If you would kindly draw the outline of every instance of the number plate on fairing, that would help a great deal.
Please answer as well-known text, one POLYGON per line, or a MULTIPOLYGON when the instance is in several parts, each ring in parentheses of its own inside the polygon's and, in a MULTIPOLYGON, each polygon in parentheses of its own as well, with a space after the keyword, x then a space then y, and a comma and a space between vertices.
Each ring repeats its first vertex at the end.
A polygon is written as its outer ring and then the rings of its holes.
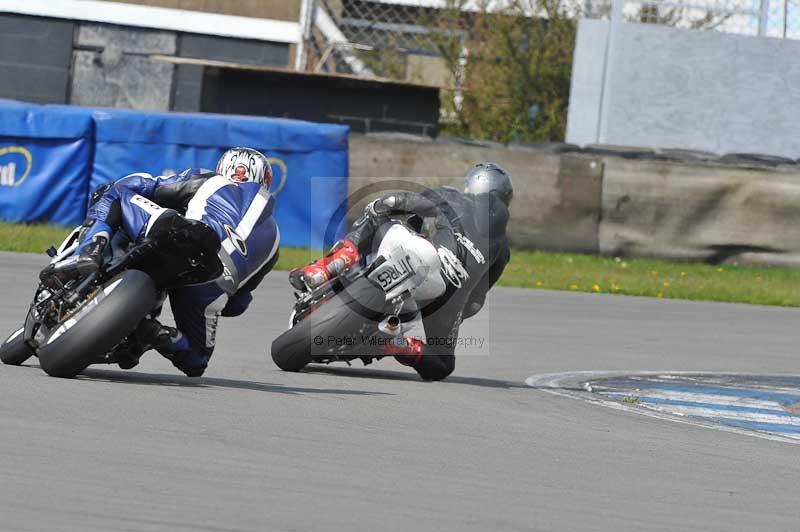
POLYGON ((386 262, 369 275, 370 279, 378 283, 384 291, 388 293, 395 287, 413 276, 416 273, 411 264, 410 256, 406 255, 402 260, 391 262, 386 262))

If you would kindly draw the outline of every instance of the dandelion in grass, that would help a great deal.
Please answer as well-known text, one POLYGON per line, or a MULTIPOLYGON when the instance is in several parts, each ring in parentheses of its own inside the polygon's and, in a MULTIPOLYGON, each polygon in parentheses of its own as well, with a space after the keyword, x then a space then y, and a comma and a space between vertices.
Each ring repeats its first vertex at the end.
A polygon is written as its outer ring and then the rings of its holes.
POLYGON ((601 290, 601 286, 598 284, 594 284, 592 287, 592 291, 595 292, 600 292, 601 290))
POLYGON ((580 287, 576 284, 570 284, 569 287, 570 290, 578 290, 579 288, 580 287))
POLYGON ((541 280, 537 280, 535 283, 535 284, 537 287, 541 287, 543 286, 543 282, 541 280))

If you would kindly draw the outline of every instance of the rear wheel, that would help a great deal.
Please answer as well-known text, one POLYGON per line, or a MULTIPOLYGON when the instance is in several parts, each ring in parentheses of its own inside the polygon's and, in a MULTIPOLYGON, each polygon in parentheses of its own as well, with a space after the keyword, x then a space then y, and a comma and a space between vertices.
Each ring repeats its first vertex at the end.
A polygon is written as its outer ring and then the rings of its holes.
POLYGON ((146 273, 136 270, 127 270, 105 284, 101 290, 82 307, 89 310, 84 314, 79 313, 61 324, 37 350, 40 364, 43 370, 51 376, 68 378, 76 375, 127 337, 144 317, 152 311, 157 302, 157 293, 154 281, 146 273))
POLYGON ((20 328, 7 338, 0 347, 0 361, 8 365, 20 365, 34 355, 34 351, 24 342, 24 328, 20 328))
POLYGON ((360 278, 318 309, 274 340, 271 347, 272 359, 278 367, 285 371, 299 371, 314 360, 316 354, 321 354, 325 349, 327 339, 332 336, 339 338, 359 330, 365 321, 377 321, 381 318, 385 299, 385 293, 370 282, 367 278, 360 278))

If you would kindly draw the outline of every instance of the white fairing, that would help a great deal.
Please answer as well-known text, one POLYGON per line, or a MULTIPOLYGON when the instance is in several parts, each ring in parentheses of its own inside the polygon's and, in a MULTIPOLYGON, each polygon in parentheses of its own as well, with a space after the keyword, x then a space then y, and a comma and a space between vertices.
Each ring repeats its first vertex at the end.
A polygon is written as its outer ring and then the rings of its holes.
POLYGON ((386 258, 386 262, 369 276, 378 281, 387 292, 387 300, 395 297, 406 291, 410 291, 416 301, 432 300, 445 292, 446 286, 440 273, 441 263, 435 247, 432 243, 400 224, 395 224, 386 233, 379 247, 378 254, 386 258))
POLYGON ((79 234, 83 226, 77 226, 65 239, 58 248, 57 253, 50 262, 52 264, 58 262, 71 255, 74 250, 79 246, 79 234))

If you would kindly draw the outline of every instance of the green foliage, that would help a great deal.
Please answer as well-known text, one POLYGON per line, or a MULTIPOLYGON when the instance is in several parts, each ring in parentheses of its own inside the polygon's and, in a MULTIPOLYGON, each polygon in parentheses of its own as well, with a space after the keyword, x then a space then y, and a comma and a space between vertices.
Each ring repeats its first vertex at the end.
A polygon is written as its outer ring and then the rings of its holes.
MULTIPOLYGON (((511 260, 498 284, 505 286, 683 299, 702 300, 800 307, 800 269, 696 264, 647 259, 629 259, 577 254, 514 250, 511 260)), ((70 229, 48 225, 17 225, 0 223, 0 250, 42 253, 51 245, 58 245, 70 229)), ((322 251, 300 248, 281 247, 276 270, 287 270, 304 265, 322 255, 322 251)))
POLYGON ((357 54, 359 58, 365 65, 369 69, 378 76, 393 79, 406 79, 406 57, 404 53, 388 48, 390 49, 370 50, 360 50, 357 54))
MULTIPOLYGON (((40 224, 18 224, 0 223, 0 251, 24 252, 33 253, 43 253, 51 246, 58 246, 72 229, 56 225, 40 224)), ((280 255, 275 269, 282 270, 288 270, 295 267, 304 265, 321 256, 321 252, 303 248, 284 248, 280 248, 280 255)))
POLYGON ((622 402, 627 404, 634 405, 638 405, 640 401, 639 397, 628 394, 629 395, 625 395, 622 399, 622 402))
POLYGON ((434 44, 444 60, 457 86, 443 95, 444 115, 450 118, 442 123, 445 134, 506 142, 547 141, 564 141, 572 61, 576 32, 576 18, 557 0, 514 0, 502 11, 466 13, 462 10, 466 0, 450 0, 450 6, 439 14, 432 26, 434 44), (528 115, 533 105, 539 110, 534 117, 528 115))

